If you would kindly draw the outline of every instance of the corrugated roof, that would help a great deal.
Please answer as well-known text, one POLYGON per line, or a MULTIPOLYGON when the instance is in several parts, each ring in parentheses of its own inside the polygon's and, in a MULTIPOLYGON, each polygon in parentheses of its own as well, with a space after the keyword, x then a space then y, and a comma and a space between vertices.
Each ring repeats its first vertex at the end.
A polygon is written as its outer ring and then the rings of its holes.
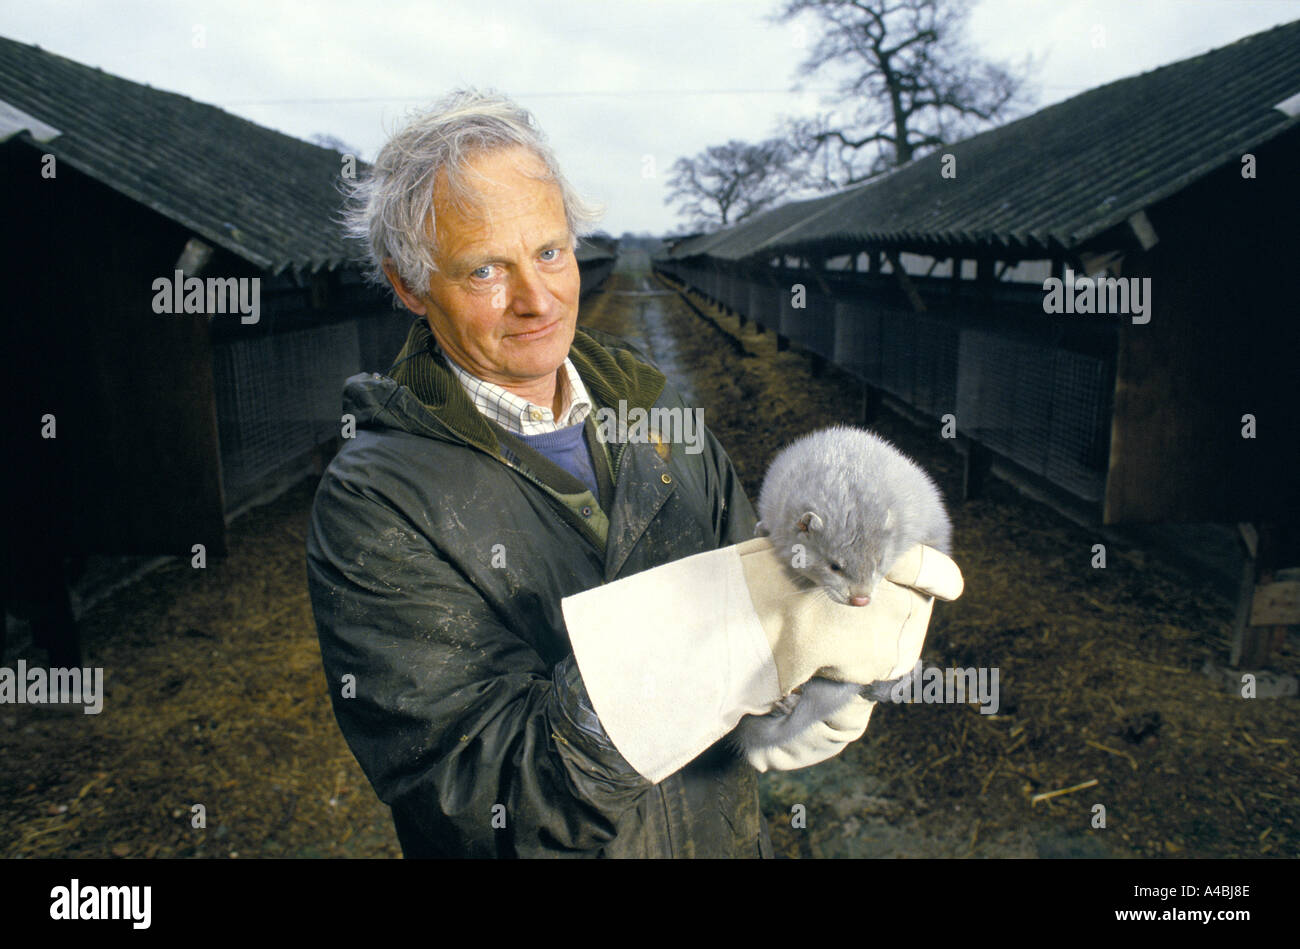
POLYGON ((744 238, 744 224, 710 236, 709 254, 734 260, 725 235, 734 233, 747 254, 774 253, 818 243, 981 246, 1032 252, 1069 250, 1116 225, 1274 137, 1300 125, 1300 119, 1275 107, 1300 91, 1300 24, 1300 20, 1243 39, 1226 47, 1085 92, 1032 115, 939 150, 855 189, 784 208, 807 211, 800 220, 758 243, 744 238), (956 178, 941 177, 942 154, 955 155, 956 178))
POLYGON ((685 240, 673 248, 671 256, 675 258, 705 255, 731 260, 738 260, 751 255, 760 248, 779 238, 792 227, 802 222, 812 220, 824 209, 843 197, 846 192, 791 202, 756 214, 733 226, 685 240))
POLYGON ((0 37, 0 99, 11 107, 10 116, 26 114, 58 132, 38 148, 257 266, 276 272, 290 266, 310 270, 335 266, 351 255, 335 219, 343 201, 337 187, 341 165, 336 152, 257 125, 209 105, 123 79, 29 45, 0 37))

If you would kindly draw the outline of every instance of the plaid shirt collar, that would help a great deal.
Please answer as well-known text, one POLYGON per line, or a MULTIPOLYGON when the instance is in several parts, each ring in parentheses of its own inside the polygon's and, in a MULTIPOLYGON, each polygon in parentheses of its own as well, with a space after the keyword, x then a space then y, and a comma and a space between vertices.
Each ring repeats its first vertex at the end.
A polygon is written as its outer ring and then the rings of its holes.
POLYGON ((561 383, 564 387, 563 405, 567 407, 558 420, 549 407, 538 405, 516 395, 497 385, 478 378, 467 372, 438 347, 447 365, 466 391, 478 411, 515 435, 547 434, 585 421, 592 408, 591 399, 571 360, 567 356, 562 365, 561 383))

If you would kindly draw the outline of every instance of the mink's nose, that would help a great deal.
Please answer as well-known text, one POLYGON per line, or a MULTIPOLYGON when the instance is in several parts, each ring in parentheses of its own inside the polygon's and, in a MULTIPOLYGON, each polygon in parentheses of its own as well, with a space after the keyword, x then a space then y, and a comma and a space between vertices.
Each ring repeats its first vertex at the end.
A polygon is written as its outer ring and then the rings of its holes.
POLYGON ((867 606, 870 602, 870 596, 864 595, 850 596, 850 604, 854 606, 867 606))

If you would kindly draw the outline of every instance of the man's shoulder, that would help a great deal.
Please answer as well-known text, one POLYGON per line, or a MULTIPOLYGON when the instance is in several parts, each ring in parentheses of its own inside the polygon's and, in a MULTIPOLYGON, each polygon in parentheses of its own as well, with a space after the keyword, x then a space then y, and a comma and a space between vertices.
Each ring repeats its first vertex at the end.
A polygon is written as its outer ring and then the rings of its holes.
POLYGON ((435 493, 454 493, 481 481, 489 467, 483 454, 465 444, 383 424, 370 424, 356 429, 355 433, 344 439, 322 473, 319 492, 346 506, 366 498, 393 507, 404 507, 411 503, 424 504, 435 493))

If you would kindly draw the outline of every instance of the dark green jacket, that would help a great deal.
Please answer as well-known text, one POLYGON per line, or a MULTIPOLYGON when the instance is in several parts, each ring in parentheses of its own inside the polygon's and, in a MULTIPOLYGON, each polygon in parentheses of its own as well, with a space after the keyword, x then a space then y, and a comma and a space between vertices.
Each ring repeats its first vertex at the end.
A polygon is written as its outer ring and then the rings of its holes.
MULTIPOLYGON (((753 770, 720 743, 656 786, 637 775, 609 741, 585 694, 562 618, 561 598, 680 558, 752 538, 756 517, 725 451, 706 430, 703 453, 689 454, 681 444, 615 443, 598 453, 598 465, 608 475, 603 506, 584 505, 534 457, 520 456, 511 437, 481 416, 439 357, 426 324, 417 319, 391 376, 358 375, 347 380, 343 410, 356 416, 356 431, 327 468, 316 494, 307 544, 309 586, 330 694, 341 730, 379 797, 390 805, 405 856, 771 856, 753 770)), ((569 354, 597 406, 686 407, 661 373, 612 337, 579 330, 569 354)))

